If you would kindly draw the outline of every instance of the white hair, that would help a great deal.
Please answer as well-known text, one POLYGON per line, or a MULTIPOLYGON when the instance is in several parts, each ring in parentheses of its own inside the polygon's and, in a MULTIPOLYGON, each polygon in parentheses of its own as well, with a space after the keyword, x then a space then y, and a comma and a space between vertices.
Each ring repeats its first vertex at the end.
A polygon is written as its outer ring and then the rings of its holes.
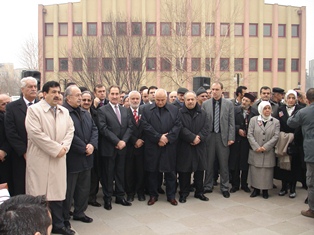
POLYGON ((155 95, 160 92, 164 92, 164 93, 167 98, 168 95, 166 90, 162 88, 160 88, 155 91, 155 95))
POLYGON ((130 97, 135 94, 139 95, 139 96, 141 100, 141 95, 138 91, 134 90, 130 91, 132 92, 129 92, 128 96, 130 97))
POLYGON ((27 82, 30 81, 32 81, 36 83, 37 86, 37 81, 34 77, 28 76, 30 77, 25 77, 21 79, 20 84, 21 82, 21 88, 24 88, 25 87, 27 82))

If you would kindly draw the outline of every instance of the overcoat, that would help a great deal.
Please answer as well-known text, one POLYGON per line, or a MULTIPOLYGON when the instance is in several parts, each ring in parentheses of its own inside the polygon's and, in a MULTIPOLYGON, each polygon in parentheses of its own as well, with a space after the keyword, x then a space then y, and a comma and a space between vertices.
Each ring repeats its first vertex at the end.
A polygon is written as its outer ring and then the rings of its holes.
POLYGON ((28 143, 26 155, 26 194, 37 196, 38 195, 46 195, 48 201, 60 201, 65 199, 66 191, 66 155, 60 158, 56 158, 63 147, 66 147, 68 153, 73 137, 74 129, 73 122, 67 109, 58 105, 55 118, 53 112, 50 108, 51 106, 44 100, 41 101, 29 107, 26 116, 25 125, 28 136, 28 143))

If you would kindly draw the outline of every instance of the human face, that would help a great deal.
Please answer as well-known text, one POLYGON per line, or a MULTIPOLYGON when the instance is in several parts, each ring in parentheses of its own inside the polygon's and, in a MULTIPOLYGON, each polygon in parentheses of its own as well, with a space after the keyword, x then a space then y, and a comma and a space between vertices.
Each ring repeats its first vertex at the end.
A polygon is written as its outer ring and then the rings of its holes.
POLYGON ((242 100, 241 105, 242 109, 247 110, 248 110, 251 105, 251 100, 249 98, 245 97, 243 97, 242 100))
POLYGON ((117 105, 119 103, 120 99, 120 93, 119 88, 114 87, 113 86, 109 92, 109 97, 108 97, 110 102, 114 105, 117 105))
POLYGON ((222 91, 221 87, 219 83, 214 83, 211 88, 212 92, 212 96, 215 100, 219 100, 222 96, 222 91))
POLYGON ((169 101, 171 104, 174 100, 175 102, 175 100, 177 97, 177 92, 174 91, 170 93, 169 96, 169 101))
POLYGON ((134 93, 130 95, 129 98, 130 105, 133 109, 137 109, 139 107, 141 99, 140 98, 140 94, 136 93, 134 93))
POLYGON ((157 94, 156 92, 155 102, 157 106, 157 107, 161 108, 165 106, 167 102, 167 95, 164 93, 166 92, 160 91, 157 94))
POLYGON ((205 101, 207 100, 208 94, 207 93, 204 93, 200 94, 198 97, 197 95, 197 100, 200 105, 205 101))
POLYGON ((123 107, 128 108, 130 107, 129 97, 128 97, 124 100, 123 105, 123 107))
POLYGON ((85 109, 85 110, 89 110, 92 104, 92 99, 90 94, 86 93, 85 92, 82 96, 82 98, 81 107, 85 109))
POLYGON ((96 91, 94 93, 95 97, 99 98, 101 101, 105 100, 106 96, 106 90, 104 86, 100 88, 95 87, 97 88, 95 89, 96 91))
POLYGON ((5 112, 6 108, 6 105, 11 102, 11 98, 9 96, 5 95, 0 95, 0 110, 1 112, 5 112))
POLYGON ((271 107, 268 105, 266 105, 263 110, 263 116, 268 117, 270 114, 271 116, 271 107))
POLYGON ((185 105, 188 109, 193 109, 196 105, 196 98, 194 94, 193 93, 190 93, 186 94, 184 101, 185 105))
POLYGON ((265 101, 269 101, 271 92, 270 89, 262 89, 260 93, 261 100, 265 101))
POLYGON ((60 92, 60 87, 50 87, 48 91, 48 93, 44 92, 43 91, 45 101, 51 106, 53 107, 57 106, 58 103, 60 98, 61 90, 60 92))
POLYGON ((289 94, 286 100, 286 104, 290 107, 294 106, 296 103, 296 99, 295 95, 291 94, 289 94))
POLYGON ((273 96, 273 100, 277 102, 279 102, 283 99, 284 95, 280 93, 274 93, 273 96))
POLYGON ((240 94, 238 95, 240 95, 240 99, 242 99, 243 98, 245 93, 247 93, 247 90, 246 89, 242 89, 242 93, 240 94))
POLYGON ((63 96, 60 92, 59 100, 58 104, 61 105, 63 105, 63 96))
POLYGON ((206 89, 208 97, 206 98, 210 99, 212 97, 212 93, 211 89, 207 89, 207 91, 206 89))
POLYGON ((74 87, 71 88, 71 92, 69 96, 67 96, 67 101, 68 103, 71 107, 76 108, 80 106, 81 105, 82 95, 80 89, 77 87, 72 86, 74 87))
POLYGON ((180 93, 177 94, 177 100, 178 98, 179 102, 184 102, 184 94, 180 93))
POLYGON ((22 93, 26 100, 27 99, 28 101, 32 101, 36 98, 37 94, 37 85, 35 81, 29 80, 25 82, 27 83, 26 84, 25 87, 22 87, 21 90, 22 93))
POLYGON ((39 92, 37 96, 38 100, 42 100, 43 98, 43 92, 40 92, 40 94, 39 92))
POLYGON ((148 89, 144 89, 146 90, 143 90, 142 97, 142 99, 145 104, 149 102, 148 89))
POLYGON ((155 100, 155 95, 156 89, 150 89, 148 96, 149 96, 149 100, 152 102, 156 101, 155 100))
POLYGON ((122 106, 123 102, 123 99, 125 95, 125 92, 124 92, 120 94, 120 102, 119 102, 122 106))

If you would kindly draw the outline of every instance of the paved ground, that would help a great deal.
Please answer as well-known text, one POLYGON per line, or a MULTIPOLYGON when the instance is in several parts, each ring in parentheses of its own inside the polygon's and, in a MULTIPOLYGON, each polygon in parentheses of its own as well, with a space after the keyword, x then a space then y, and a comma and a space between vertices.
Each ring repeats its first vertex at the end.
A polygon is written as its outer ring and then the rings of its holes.
MULTIPOLYGON (((310 235, 314 235, 314 219, 304 217, 300 213, 300 211, 309 207, 304 203, 307 193, 298 183, 297 190, 297 197, 291 200, 287 195, 283 197, 278 197, 279 188, 271 190, 269 199, 265 200, 261 196, 254 198, 250 198, 248 193, 241 191, 231 194, 231 198, 225 199, 220 193, 217 186, 212 194, 206 194, 210 200, 206 202, 195 199, 192 192, 186 203, 173 206, 167 202, 165 196, 161 195, 158 202, 152 206, 147 206, 147 202, 139 202, 136 198, 131 207, 126 207, 119 205, 113 203, 113 210, 107 211, 103 207, 97 208, 89 206, 86 214, 94 219, 94 223, 88 224, 71 220, 72 227, 76 230, 79 235, 127 234, 127 235, 138 234, 194 234, 251 234, 249 235, 265 234, 270 235, 275 234, 296 235, 294 234, 310 235)), ((98 196, 98 201, 103 204, 101 193, 98 196)), ((280 185, 280 181, 274 181, 276 185, 280 185)))

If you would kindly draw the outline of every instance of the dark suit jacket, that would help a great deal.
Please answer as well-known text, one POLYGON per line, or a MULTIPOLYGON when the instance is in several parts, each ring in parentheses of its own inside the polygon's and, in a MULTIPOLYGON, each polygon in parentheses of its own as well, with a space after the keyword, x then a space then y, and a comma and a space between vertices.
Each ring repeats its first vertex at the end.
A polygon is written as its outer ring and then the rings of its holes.
POLYGON ((121 155, 126 155, 126 147, 121 150, 116 149, 115 147, 121 139, 127 143, 132 133, 132 128, 131 119, 128 114, 127 109, 118 105, 121 115, 121 125, 119 122, 114 110, 113 109, 110 104, 106 104, 108 105, 103 106, 98 109, 98 127, 100 135, 99 148, 99 155, 107 157, 114 157, 118 153, 121 155))
POLYGON ((4 120, 5 114, 2 112, 0 112, 0 150, 2 150, 6 152, 8 155, 9 153, 11 148, 6 136, 5 131, 5 127, 4 120))
POLYGON ((136 122, 134 118, 133 113, 131 108, 128 109, 128 114, 130 117, 132 125, 132 134, 127 144, 127 146, 128 156, 135 155, 140 155, 144 154, 144 145, 140 148, 135 148, 134 146, 137 140, 139 139, 143 139, 143 127, 141 117, 143 110, 143 106, 139 106, 139 112, 138 110, 139 120, 137 125, 136 122))

